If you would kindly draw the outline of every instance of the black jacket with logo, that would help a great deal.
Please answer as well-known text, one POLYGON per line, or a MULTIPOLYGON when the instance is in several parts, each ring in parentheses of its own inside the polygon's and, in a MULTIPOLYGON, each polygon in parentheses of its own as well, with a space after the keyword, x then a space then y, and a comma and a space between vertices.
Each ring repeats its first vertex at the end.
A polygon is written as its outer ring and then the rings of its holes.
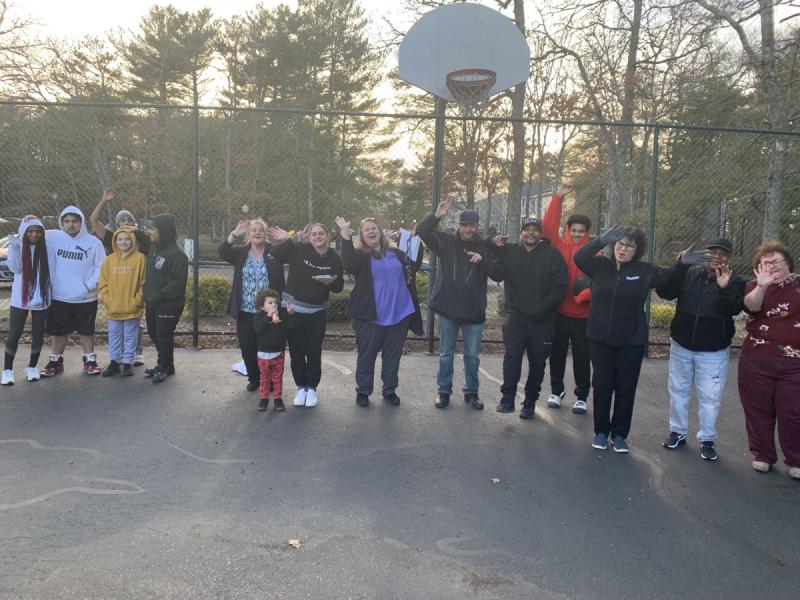
POLYGON ((636 260, 618 265, 613 259, 597 254, 604 246, 595 240, 577 252, 574 259, 576 265, 592 279, 591 292, 592 302, 587 324, 587 339, 614 347, 633 346, 645 346, 648 342, 648 326, 644 306, 651 289, 669 285, 675 280, 683 277, 688 267, 677 262, 669 268, 662 268, 649 263, 636 260))
POLYGON ((487 300, 487 276, 498 282, 502 279, 503 271, 495 256, 485 241, 477 236, 470 240, 464 240, 457 234, 451 234, 435 230, 439 219, 432 213, 417 226, 417 233, 431 251, 436 254, 440 261, 431 295, 431 308, 437 313, 455 322, 469 324, 484 323, 487 300), (466 252, 473 252, 481 255, 482 259, 477 265, 471 264, 466 252))
POLYGON ((732 318, 742 310, 745 284, 745 280, 733 274, 726 288, 719 288, 713 275, 701 264, 688 269, 683 279, 678 278, 668 284, 657 289, 658 294, 665 299, 672 300, 677 298, 676 313, 670 325, 670 335, 677 343, 691 351, 718 351, 729 347, 735 331, 735 326, 732 318))
POLYGON ((170 214, 162 214, 154 217, 152 221, 152 227, 158 229, 160 240, 158 244, 151 244, 149 250, 143 292, 145 303, 153 306, 165 303, 176 303, 182 307, 185 303, 186 289, 188 274, 188 257, 176 243, 177 230, 175 217, 170 214))
POLYGON ((323 255, 317 252, 310 243, 300 242, 294 239, 289 239, 272 248, 271 254, 280 264, 289 264, 289 273, 285 284, 284 291, 292 296, 296 301, 313 306, 327 306, 330 294, 342 291, 344 284, 342 262, 341 258, 335 250, 329 247, 323 255), (320 275, 331 275, 337 277, 331 285, 326 285, 313 278, 320 275))

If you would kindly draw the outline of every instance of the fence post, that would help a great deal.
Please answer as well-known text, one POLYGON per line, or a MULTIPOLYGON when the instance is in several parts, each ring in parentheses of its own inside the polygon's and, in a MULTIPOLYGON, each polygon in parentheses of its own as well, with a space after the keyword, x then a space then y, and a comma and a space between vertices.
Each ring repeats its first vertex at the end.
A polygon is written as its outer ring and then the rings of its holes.
POLYGON ((192 113, 193 135, 193 169, 192 192, 192 226, 193 248, 193 291, 192 342, 194 349, 199 346, 199 308, 200 304, 199 297, 199 226, 199 109, 195 102, 192 113))
MULTIPOLYGON (((435 133, 434 160, 432 182, 432 209, 435 213, 441 197, 443 174, 445 119, 446 100, 437 97, 435 107, 435 133)), ((431 268, 429 278, 427 294, 427 303, 428 353, 432 354, 434 350, 434 315, 431 305, 431 298, 437 272, 437 260, 436 255, 431 253, 429 259, 431 268)))
MULTIPOLYGON (((655 255, 656 235, 656 215, 657 187, 659 163, 659 137, 661 128, 657 126, 654 129, 653 140, 652 163, 650 186, 649 209, 649 223, 650 241, 648 249, 648 262, 652 263, 655 255)), ((648 349, 650 341, 650 326, 651 301, 652 291, 647 297, 645 310, 648 327, 648 349)))

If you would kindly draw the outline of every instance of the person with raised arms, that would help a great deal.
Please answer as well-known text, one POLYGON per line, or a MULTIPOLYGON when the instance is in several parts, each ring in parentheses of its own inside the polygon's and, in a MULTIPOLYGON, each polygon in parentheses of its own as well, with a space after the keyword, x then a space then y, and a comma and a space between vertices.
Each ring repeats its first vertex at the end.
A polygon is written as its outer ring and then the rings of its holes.
POLYGON ((423 335, 422 318, 417 298, 415 277, 417 266, 399 249, 389 247, 389 242, 377 221, 372 218, 363 219, 358 230, 358 249, 353 243, 350 223, 340 216, 336 216, 336 224, 340 231, 344 269, 356 278, 347 306, 347 315, 354 329, 358 351, 356 373, 356 405, 363 407, 369 406, 369 398, 373 391, 375 363, 379 352, 382 358, 382 396, 387 404, 396 406, 401 403, 396 391, 399 380, 399 365, 407 332, 411 330, 418 335, 423 335))
POLYGON ((330 238, 327 227, 320 223, 313 223, 296 237, 290 237, 288 232, 278 227, 270 227, 269 232, 271 239, 282 242, 272 249, 272 253, 279 264, 288 264, 289 272, 282 296, 282 305, 292 312, 285 317, 291 369, 297 390, 293 406, 315 407, 319 401, 318 388, 322 372, 322 349, 327 323, 327 313, 330 303, 330 293, 342 291, 344 284, 342 261, 338 253, 330 247, 330 238))

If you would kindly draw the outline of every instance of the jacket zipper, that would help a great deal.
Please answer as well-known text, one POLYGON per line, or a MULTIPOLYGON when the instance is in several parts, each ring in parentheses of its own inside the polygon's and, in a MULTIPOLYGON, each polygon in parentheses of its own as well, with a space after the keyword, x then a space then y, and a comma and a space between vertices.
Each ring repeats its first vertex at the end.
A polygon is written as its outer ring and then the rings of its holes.
POLYGON ((619 277, 622 275, 622 271, 618 270, 612 295, 612 299, 609 311, 609 322, 607 330, 607 340, 611 343, 611 332, 612 328, 613 320, 614 307, 617 289, 619 281, 619 277))
POLYGON ((700 316, 700 312, 702 309, 702 304, 703 300, 709 281, 706 276, 704 287, 703 287, 698 305, 698 312, 695 317, 692 338, 693 343, 695 340, 698 324, 700 316))

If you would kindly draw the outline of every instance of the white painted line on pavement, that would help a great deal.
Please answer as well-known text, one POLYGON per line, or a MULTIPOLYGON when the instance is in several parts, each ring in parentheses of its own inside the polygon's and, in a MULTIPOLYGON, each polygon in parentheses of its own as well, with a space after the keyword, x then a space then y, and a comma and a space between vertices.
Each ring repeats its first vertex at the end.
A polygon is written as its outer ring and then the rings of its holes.
POLYGON ((159 438, 165 443, 191 458, 202 462, 214 464, 225 464, 248 463, 255 462, 248 459, 215 459, 205 458, 192 453, 174 444, 163 438, 159 438))

